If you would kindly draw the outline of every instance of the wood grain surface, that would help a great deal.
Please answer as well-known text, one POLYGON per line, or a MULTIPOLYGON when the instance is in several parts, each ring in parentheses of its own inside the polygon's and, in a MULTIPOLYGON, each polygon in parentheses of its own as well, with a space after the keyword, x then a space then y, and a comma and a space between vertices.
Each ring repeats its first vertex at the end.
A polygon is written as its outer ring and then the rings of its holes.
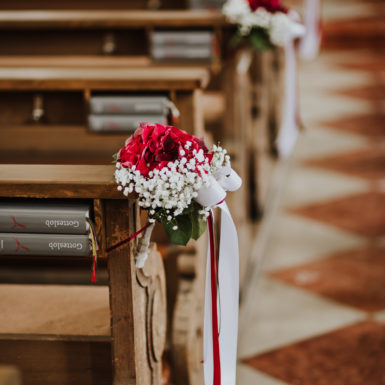
POLYGON ((147 27, 209 27, 226 25, 225 17, 218 11, 194 10, 159 10, 155 11, 147 10, 11 10, 0 12, 0 29, 11 28, 77 28, 101 28, 122 27, 126 28, 147 27))
POLYGON ((25 197, 48 198, 99 198, 122 199, 122 193, 117 191, 114 176, 115 165, 109 165, 14 165, 11 164, 7 165, 0 165, 0 196, 7 197, 25 197))
POLYGON ((42 56, 34 55, 8 55, 6 56, 0 56, 0 67, 51 67, 49 68, 59 67, 102 68, 106 67, 109 68, 139 66, 146 66, 151 64, 151 59, 147 56, 112 56, 90 55, 40 55, 42 56))
POLYGON ((41 67, 26 67, 21 68, 9 67, 0 67, 0 89, 5 90, 41 90, 39 89, 64 90, 101 89, 130 90, 188 90, 206 87, 209 79, 209 74, 208 70, 198 67, 156 67, 108 68, 88 68, 74 67, 70 68, 66 67, 61 68, 41 67))

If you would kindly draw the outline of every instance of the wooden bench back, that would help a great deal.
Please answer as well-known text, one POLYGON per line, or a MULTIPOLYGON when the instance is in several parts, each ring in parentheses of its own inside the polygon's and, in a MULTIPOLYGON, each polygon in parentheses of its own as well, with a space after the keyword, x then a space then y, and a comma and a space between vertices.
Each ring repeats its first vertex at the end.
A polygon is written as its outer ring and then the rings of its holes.
POLYGON ((38 67, 32 66, 16 67, 22 63, 18 58, 14 67, 9 59, 6 67, 0 66, 0 163, 86 163, 107 164, 112 161, 112 156, 124 143, 129 134, 125 133, 108 133, 98 134, 89 132, 87 128, 88 102, 91 95, 95 92, 104 92, 113 93, 117 91, 132 94, 158 94, 168 96, 182 112, 178 127, 199 135, 203 135, 203 123, 200 118, 199 105, 196 93, 208 84, 208 71, 203 68, 189 68, 144 66, 127 68, 117 67, 70 67, 38 67), (45 117, 43 122, 37 124, 32 122, 33 99, 37 94, 41 95, 44 101, 45 117))

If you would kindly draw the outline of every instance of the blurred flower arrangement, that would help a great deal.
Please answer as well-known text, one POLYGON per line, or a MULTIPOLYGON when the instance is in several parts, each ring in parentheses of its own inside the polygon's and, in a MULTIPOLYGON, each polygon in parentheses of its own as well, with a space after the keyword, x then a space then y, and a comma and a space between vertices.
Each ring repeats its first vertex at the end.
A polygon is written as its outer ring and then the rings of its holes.
POLYGON ((222 9, 223 13, 229 21, 238 25, 237 33, 234 37, 234 44, 239 44, 242 40, 247 39, 256 50, 261 51, 277 47, 284 47, 292 37, 293 33, 295 29, 303 29, 302 25, 297 23, 298 17, 295 12, 291 12, 281 4, 280 0, 227 0, 222 9))

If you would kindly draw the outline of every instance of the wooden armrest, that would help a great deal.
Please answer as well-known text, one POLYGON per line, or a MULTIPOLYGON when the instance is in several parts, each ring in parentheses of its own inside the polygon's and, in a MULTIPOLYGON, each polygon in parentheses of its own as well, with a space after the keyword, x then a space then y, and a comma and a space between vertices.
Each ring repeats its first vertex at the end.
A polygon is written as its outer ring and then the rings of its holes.
POLYGON ((20 29, 31 28, 35 28, 39 29, 44 28, 115 28, 123 27, 127 28, 148 27, 204 27, 211 28, 214 26, 223 26, 227 24, 225 18, 220 11, 196 10, 160 10, 155 11, 147 10, 36 10, 22 11, 16 10, 0 12, 0 29, 11 28, 20 29))
MULTIPOLYGON (((0 165, 0 196, 5 197, 68 198, 94 198, 117 199, 125 199, 121 192, 117 191, 114 175, 115 165, 8 165, 3 165, 0 165)), ((128 198, 133 198, 136 196, 132 195, 128 198)))
POLYGON ((155 66, 124 68, 83 68, 79 67, 73 68, 30 67, 29 66, 16 68, 8 67, 0 67, 0 89, 15 90, 38 90, 42 89, 67 90, 101 89, 148 90, 191 90, 199 88, 205 88, 209 80, 209 74, 208 70, 201 67, 159 67, 155 66))
POLYGON ((25 56, 18 55, 16 56, 0 56, 0 67, 29 67, 27 68, 36 67, 48 67, 52 68, 59 67, 76 67, 81 68, 85 67, 92 68, 102 68, 106 67, 108 68, 140 66, 147 66, 151 64, 151 59, 147 56, 100 56, 90 55, 86 56, 64 55, 25 56))

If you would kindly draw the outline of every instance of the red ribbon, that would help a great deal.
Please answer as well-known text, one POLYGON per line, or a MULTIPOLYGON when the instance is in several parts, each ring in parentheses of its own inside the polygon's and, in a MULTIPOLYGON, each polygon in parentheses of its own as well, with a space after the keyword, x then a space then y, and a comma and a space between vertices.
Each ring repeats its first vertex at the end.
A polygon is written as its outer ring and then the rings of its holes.
POLYGON ((125 244, 130 242, 131 240, 135 238, 141 233, 148 228, 151 224, 152 223, 147 223, 146 225, 133 234, 127 238, 112 246, 106 249, 107 252, 109 252, 125 244))
MULTIPOLYGON (((127 238, 112 246, 106 249, 107 253, 129 242, 136 237, 145 230, 152 224, 150 223, 149 223, 143 227, 139 230, 127 238)), ((91 280, 94 284, 96 281, 96 256, 93 252, 92 271, 92 275, 91 280)), ((92 229, 91 233, 97 246, 97 250, 98 252, 99 248, 96 238, 96 235, 92 222, 89 222, 92 227, 92 229)))
POLYGON ((93 255, 92 272, 92 276, 91 280, 94 284, 96 281, 96 257, 97 256, 93 255))
POLYGON ((214 236, 213 215, 210 209, 208 220, 209 235, 210 251, 211 273, 211 282, 212 324, 213 352, 213 385, 221 385, 221 367, 220 362, 219 339, 218 323, 217 304, 217 278, 216 259, 214 243, 214 236))

